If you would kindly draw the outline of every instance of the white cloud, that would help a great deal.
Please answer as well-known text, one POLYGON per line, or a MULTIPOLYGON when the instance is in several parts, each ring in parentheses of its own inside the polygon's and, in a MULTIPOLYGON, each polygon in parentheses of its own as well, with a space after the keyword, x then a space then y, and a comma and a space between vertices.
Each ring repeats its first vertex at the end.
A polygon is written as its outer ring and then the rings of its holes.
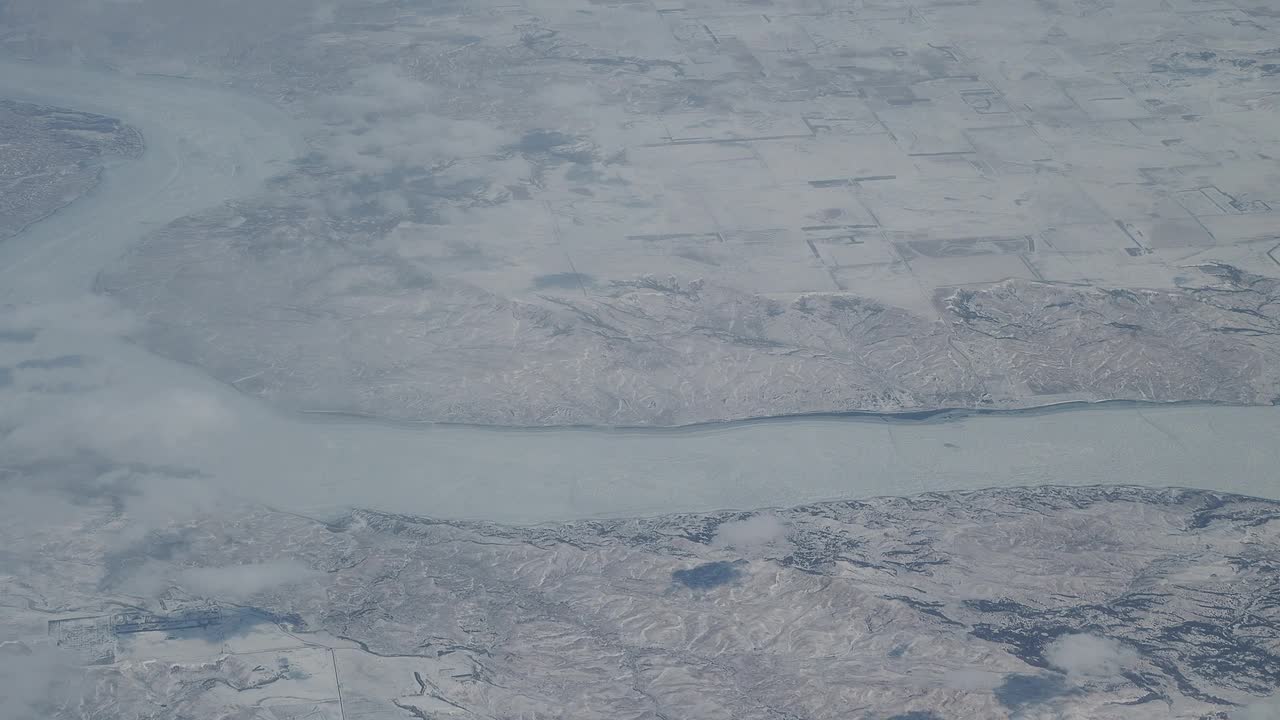
POLYGON ((1094 679, 1113 678, 1123 671, 1137 664, 1139 658, 1135 650, 1114 639, 1086 633, 1066 635, 1057 638, 1046 648, 1045 657, 1051 666, 1079 679, 1094 679))
POLYGON ((773 513, 760 513, 745 519, 725 523, 719 526, 712 543, 713 547, 730 548, 744 553, 770 547, 778 548, 787 545, 788 526, 773 513))

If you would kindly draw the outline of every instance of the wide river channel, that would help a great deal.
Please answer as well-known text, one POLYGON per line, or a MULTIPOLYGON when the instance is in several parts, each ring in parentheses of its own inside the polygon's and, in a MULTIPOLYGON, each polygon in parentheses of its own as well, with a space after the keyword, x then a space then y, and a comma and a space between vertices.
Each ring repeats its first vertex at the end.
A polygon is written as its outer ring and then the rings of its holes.
POLYGON ((77 375, 57 376, 61 386, 0 383, 0 417, 13 428, 0 450, 17 458, 71 448, 132 463, 191 469, 221 491, 301 512, 360 506, 417 514, 521 522, 788 505, 821 500, 998 486, 1124 484, 1200 487, 1280 499, 1280 408, 1120 404, 918 421, 866 417, 777 419, 665 430, 554 429, 530 430, 431 425, 416 426, 283 413, 213 381, 197 370, 160 358, 123 339, 128 324, 91 299, 96 273, 154 227, 211 205, 249 195, 306 149, 300 133, 285 114, 252 98, 190 80, 0 63, 0 97, 116 116, 140 129, 148 143, 144 158, 111 166, 94 192, 0 245, 0 368, 42 358, 76 356, 86 359, 77 375))

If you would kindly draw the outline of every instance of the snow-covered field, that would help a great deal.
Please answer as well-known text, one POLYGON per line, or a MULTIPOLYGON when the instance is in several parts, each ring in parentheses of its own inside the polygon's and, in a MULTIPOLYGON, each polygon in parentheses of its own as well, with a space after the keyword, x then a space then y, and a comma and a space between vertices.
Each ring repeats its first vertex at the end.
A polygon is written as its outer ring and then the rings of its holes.
POLYGON ((300 149, 285 117, 233 93, 180 80, 6 65, 0 90, 30 100, 77 107, 124 118, 141 129, 148 145, 143 160, 111 169, 98 191, 0 247, 0 291, 7 302, 0 325, 8 333, 34 332, 27 342, 0 342, 0 366, 13 367, 1 414, 14 430, 1 441, 8 462, 37 462, 69 452, 87 451, 112 460, 191 468, 219 490, 282 507, 313 510, 357 506, 453 517, 480 517, 518 522, 784 505, 825 499, 1043 483, 1203 486, 1257 496, 1280 497, 1274 469, 1280 465, 1280 408, 1114 406, 924 422, 886 422, 875 419, 793 419, 656 431, 556 430, 499 430, 460 426, 414 426, 280 413, 188 367, 162 358, 122 339, 139 319, 90 293, 94 274, 153 224, 252 191, 300 149))

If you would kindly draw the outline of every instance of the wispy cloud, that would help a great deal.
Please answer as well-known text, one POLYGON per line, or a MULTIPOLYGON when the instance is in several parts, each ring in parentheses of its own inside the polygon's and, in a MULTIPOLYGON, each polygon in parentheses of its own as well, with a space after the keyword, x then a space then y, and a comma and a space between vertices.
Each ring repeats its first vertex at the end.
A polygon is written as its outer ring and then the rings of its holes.
POLYGON ((298 561, 284 560, 269 562, 229 566, 186 569, 177 574, 177 581, 186 589, 196 594, 207 597, 242 601, 268 590, 310 582, 314 582, 324 577, 324 573, 313 569, 298 561))
POLYGON ((1275 720, 1280 717, 1280 695, 1276 695, 1269 698, 1246 706, 1230 714, 1231 720, 1275 720))
POLYGON ((27 304, 0 308, 0 332, 16 337, 48 330, 100 336, 104 335, 121 336, 136 331, 140 326, 135 315, 122 307, 112 299, 98 295, 85 295, 73 300, 27 304))
POLYGON ((324 151, 330 162, 338 167, 371 174, 384 173, 400 167, 425 168, 464 155, 471 157, 491 155, 517 138, 489 121, 450 118, 434 111, 448 100, 440 91, 407 75, 393 65, 376 65, 360 71, 349 93, 332 96, 318 102, 334 124, 345 129, 334 134, 324 151))
POLYGON ((174 587, 198 597, 227 602, 246 603, 262 593, 280 588, 318 582, 324 578, 325 574, 295 560, 278 560, 268 562, 208 567, 179 567, 169 562, 151 561, 130 571, 128 575, 118 581, 117 589, 139 597, 158 597, 174 587))
POLYGON ((0 642, 0 705, 7 720, 41 720, 54 716, 59 708, 78 699, 78 684, 83 671, 76 667, 76 659, 52 646, 42 645, 30 645, 18 642, 0 642))
POLYGON ((232 414, 217 397, 200 391, 176 389, 153 391, 141 396, 109 391, 84 393, 57 400, 46 397, 20 399, 0 413, 0 420, 11 424, 15 429, 6 436, 0 446, 9 458, 31 461, 86 452, 123 462, 173 455, 180 460, 179 450, 231 426, 232 414))

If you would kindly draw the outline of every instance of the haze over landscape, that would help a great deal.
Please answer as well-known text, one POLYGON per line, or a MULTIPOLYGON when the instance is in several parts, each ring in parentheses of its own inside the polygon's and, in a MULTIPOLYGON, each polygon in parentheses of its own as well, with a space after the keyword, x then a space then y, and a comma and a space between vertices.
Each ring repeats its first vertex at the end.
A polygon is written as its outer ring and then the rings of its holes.
POLYGON ((0 0, 0 703, 17 718, 897 718, 1273 718, 1280 706, 1280 7, 1268 0, 1004 1, 651 0, 480 2, 388 0, 0 0))

